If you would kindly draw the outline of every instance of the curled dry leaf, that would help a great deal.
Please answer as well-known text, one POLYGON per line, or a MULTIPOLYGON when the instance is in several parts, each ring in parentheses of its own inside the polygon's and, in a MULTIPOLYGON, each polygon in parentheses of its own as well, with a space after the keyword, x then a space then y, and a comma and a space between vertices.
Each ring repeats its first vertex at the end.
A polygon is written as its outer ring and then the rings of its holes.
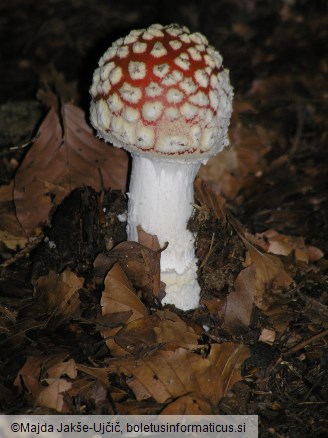
POLYGON ((269 96, 281 96, 285 95, 286 90, 294 90, 294 83, 293 76, 284 73, 270 76, 263 78, 256 79, 253 81, 251 89, 249 91, 249 95, 257 98, 263 100, 270 100, 269 96))
POLYGON ((306 245, 306 254, 310 262, 315 262, 323 258, 325 254, 324 253, 320 248, 310 245, 306 245))
POLYGON ((51 270, 47 276, 39 277, 36 282, 34 290, 34 295, 37 307, 41 308, 43 312, 50 313, 55 313, 67 318, 75 317, 78 312, 80 304, 79 294, 79 290, 83 285, 85 279, 77 277, 72 271, 68 269, 59 274, 51 270))
MULTIPOLYGON (((116 263, 108 273, 105 279, 105 287, 101 298, 102 314, 108 318, 108 323, 110 323, 112 318, 115 318, 115 324, 119 325, 116 316, 119 313, 128 313, 130 316, 126 319, 122 321, 122 325, 126 323, 132 322, 148 315, 147 309, 136 295, 129 280, 118 262, 116 263)), ((123 328, 118 326, 108 329, 102 331, 102 335, 106 340, 106 344, 110 350, 112 355, 117 356, 126 354, 126 351, 117 344, 114 338, 114 336, 123 328)))
MULTIPOLYGON (((259 251, 248 239, 245 227, 235 218, 230 214, 225 213, 226 220, 233 227, 248 251, 246 255, 246 259, 248 266, 239 273, 234 284, 234 289, 222 302, 205 302, 208 310, 221 320, 223 314, 223 324, 226 329, 232 330, 249 326, 254 304, 264 311, 268 310, 278 298, 282 298, 282 291, 286 289, 293 283, 293 279, 285 271, 279 258, 259 251)), ((201 181, 198 181, 197 189, 200 194, 201 203, 214 211, 218 218, 222 220, 222 208, 217 198, 210 189, 203 185, 201 181)))
POLYGON ((277 293, 287 288, 293 283, 293 279, 285 271, 279 258, 263 253, 256 248, 253 244, 253 240, 248 238, 251 236, 240 222, 225 210, 225 204, 220 196, 216 194, 198 177, 195 184, 196 194, 201 205, 210 208, 214 212, 218 219, 224 223, 228 221, 243 242, 248 252, 248 257, 250 261, 249 265, 239 273, 235 281, 234 289, 220 305, 216 305, 214 311, 221 320, 222 312, 224 315, 224 327, 230 330, 249 326, 254 303, 263 311, 267 311, 277 298, 277 293))
POLYGON ((256 276, 256 270, 254 265, 251 265, 240 272, 237 277, 234 284, 234 290, 226 297, 224 320, 224 327, 231 330, 241 327, 248 327, 250 323, 254 303, 256 276))
POLYGON ((156 252, 160 255, 159 251, 161 250, 160 245, 157 236, 150 234, 143 230, 143 229, 140 224, 137 226, 138 238, 138 242, 142 245, 156 252))
POLYGON ((139 225, 137 226, 138 238, 138 242, 145 247, 149 249, 153 252, 153 259, 151 264, 147 263, 147 259, 145 259, 147 272, 151 274, 152 282, 152 290, 147 292, 150 296, 154 296, 161 301, 164 296, 161 291, 160 272, 161 249, 157 235, 152 235, 143 230, 143 228, 139 225))
POLYGON ((123 242, 114 247, 106 256, 99 254, 95 260, 94 265, 97 277, 103 277, 106 272, 117 262, 119 262, 122 268, 132 283, 135 288, 142 291, 145 299, 152 298, 155 296, 158 297, 160 293, 160 259, 158 253, 136 242, 127 241, 129 242, 123 242))
POLYGON ((133 354, 139 356, 149 350, 158 348, 164 344, 168 348, 174 349, 178 347, 193 348, 197 347, 200 335, 200 331, 185 322, 177 315, 169 310, 159 311, 149 316, 146 308, 137 296, 119 263, 116 263, 108 273, 105 279, 105 287, 101 299, 102 313, 106 318, 106 322, 111 328, 102 330, 102 334, 106 340, 106 344, 110 350, 113 356, 122 356, 128 354, 133 354))
POLYGON ((62 107, 60 116, 54 109, 50 111, 40 127, 36 140, 26 155, 17 172, 15 178, 14 198, 18 219, 27 234, 32 235, 40 224, 48 223, 49 214, 75 187, 90 186, 98 191, 104 187, 108 188, 125 190, 127 173, 127 157, 124 151, 107 145, 95 138, 90 127, 86 124, 84 112, 73 104, 66 104, 62 107))
POLYGON ((106 344, 114 357, 129 354, 133 354, 138 356, 151 349, 155 349, 162 345, 166 348, 174 349, 181 346, 191 349, 197 347, 199 339, 202 331, 191 323, 189 325, 180 318, 179 316, 167 309, 163 311, 157 311, 154 315, 149 315, 146 308, 136 295, 128 279, 119 264, 117 262, 106 276, 105 283, 105 288, 102 294, 101 303, 103 316, 106 316, 106 324, 113 326, 102 331, 102 335, 106 340, 106 344))
MULTIPOLYGON (((266 313, 269 312, 271 307, 278 301, 283 299, 283 292, 293 283, 293 279, 284 270, 279 259, 273 259, 254 248, 249 247, 249 252, 252 264, 240 272, 236 279, 234 291, 230 293, 226 299, 226 307, 224 319, 224 326, 230 330, 249 325, 254 304, 266 313)), ((284 306, 280 306, 280 312, 284 311, 284 306)))
POLYGON ((287 289, 294 281, 284 269, 282 264, 279 258, 271 255, 266 254, 257 249, 246 237, 246 230, 236 218, 229 217, 229 220, 242 240, 245 246, 249 250, 246 256, 250 261, 250 266, 241 271, 236 279, 234 292, 230 293, 226 300, 225 327, 231 330, 243 326, 248 326, 250 321, 253 303, 263 311, 268 311, 273 304, 279 300, 283 300, 283 291, 287 289))
POLYGON ((105 288, 102 295, 101 301, 102 313, 106 315, 123 311, 132 310, 132 319, 140 318, 147 315, 147 310, 135 293, 127 277, 119 263, 116 263, 110 270, 105 279, 105 288))
POLYGON ((212 210, 217 218, 217 219, 221 220, 223 225, 225 225, 227 220, 226 201, 219 193, 215 193, 208 187, 203 179, 198 176, 195 180, 194 185, 196 198, 202 207, 206 207, 212 210))

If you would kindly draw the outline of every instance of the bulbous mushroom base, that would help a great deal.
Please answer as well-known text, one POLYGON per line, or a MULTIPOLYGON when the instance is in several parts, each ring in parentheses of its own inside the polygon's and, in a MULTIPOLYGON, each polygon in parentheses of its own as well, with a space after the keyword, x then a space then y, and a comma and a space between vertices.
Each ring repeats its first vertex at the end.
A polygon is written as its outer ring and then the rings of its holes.
POLYGON ((181 158, 174 160, 168 160, 144 157, 137 154, 131 154, 133 158, 129 192, 127 235, 129 240, 138 241, 137 225, 141 225, 146 232, 157 236, 161 247, 168 243, 167 247, 161 254, 161 280, 166 283, 166 295, 162 303, 173 304, 180 309, 187 310, 197 307, 200 293, 200 288, 197 281, 197 262, 194 251, 195 237, 187 228, 187 224, 193 212, 194 192, 193 185, 194 179, 200 167, 200 163, 183 162, 181 158))
POLYGON ((161 271, 161 279, 166 285, 165 291, 167 292, 162 302, 164 304, 174 304, 178 308, 185 310, 195 309, 198 305, 200 296, 200 287, 197 280, 197 267, 195 262, 185 270, 183 274, 179 275, 175 271, 165 272, 161 271))

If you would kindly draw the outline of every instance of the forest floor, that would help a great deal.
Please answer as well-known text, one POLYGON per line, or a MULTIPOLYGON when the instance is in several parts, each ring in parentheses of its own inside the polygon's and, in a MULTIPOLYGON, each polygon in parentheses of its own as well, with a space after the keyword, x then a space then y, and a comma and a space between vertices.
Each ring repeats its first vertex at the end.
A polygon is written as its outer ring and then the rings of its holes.
POLYGON ((94 0, 14 0, 0 3, 0 333, 0 411, 6 413, 132 414, 259 414, 259 437, 326 437, 328 428, 328 233, 327 76, 328 6, 325 0, 244 1, 230 0, 201 2, 148 0, 143 2, 94 0), (220 50, 234 87, 234 111, 229 133, 231 146, 202 167, 195 182, 195 213, 188 226, 197 235, 201 300, 198 309, 184 313, 173 306, 162 306, 163 286, 159 279, 160 251, 155 238, 140 233, 139 243, 126 241, 124 215, 127 208, 128 155, 97 140, 89 125, 89 89, 98 60, 112 42, 131 31, 158 22, 166 25, 175 21, 207 36, 211 44, 220 50))

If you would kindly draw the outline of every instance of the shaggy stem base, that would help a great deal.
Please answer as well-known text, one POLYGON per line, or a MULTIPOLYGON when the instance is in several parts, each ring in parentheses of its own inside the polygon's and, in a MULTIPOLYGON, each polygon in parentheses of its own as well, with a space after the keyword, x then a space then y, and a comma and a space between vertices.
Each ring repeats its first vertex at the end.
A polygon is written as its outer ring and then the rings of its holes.
POLYGON ((173 304, 184 310, 195 308, 198 304, 200 289, 197 280, 197 262, 194 251, 195 236, 187 229, 187 223, 193 212, 194 193, 193 182, 200 166, 199 164, 168 161, 146 158, 133 153, 133 159, 129 193, 127 234, 129 240, 138 241, 137 225, 141 225, 146 232, 157 236, 162 248, 168 241, 168 247, 161 253, 161 278, 166 284, 166 295, 163 302, 173 304))

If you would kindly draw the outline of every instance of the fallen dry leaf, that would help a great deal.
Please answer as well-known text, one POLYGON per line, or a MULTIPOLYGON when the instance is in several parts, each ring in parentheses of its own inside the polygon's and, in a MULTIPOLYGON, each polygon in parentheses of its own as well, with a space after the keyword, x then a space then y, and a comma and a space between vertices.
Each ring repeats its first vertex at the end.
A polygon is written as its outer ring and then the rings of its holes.
POLYGON ((25 381, 26 377, 30 377, 36 381, 37 382, 38 382, 41 376, 41 367, 44 363, 46 359, 45 357, 39 356, 28 356, 23 366, 19 371, 16 377, 14 384, 14 386, 18 387, 21 391, 23 388, 21 380, 22 378, 25 383, 25 381))
MULTIPOLYGON (((112 317, 113 319, 118 314, 129 312, 129 316, 127 320, 123 320, 122 324, 131 322, 149 315, 146 308, 137 296, 131 284, 119 263, 116 263, 107 274, 105 280, 105 288, 102 294, 100 303, 102 307, 102 315, 107 316, 107 320, 110 325, 112 317)), ((126 354, 126 351, 119 346, 113 337, 120 331, 122 327, 118 326, 112 328, 106 329, 102 331, 102 336, 106 339, 106 344, 110 350, 112 355, 116 356, 126 354)), ((115 319, 115 325, 119 324, 118 323, 117 319, 115 319)))
POLYGON ((306 300, 303 300, 306 302, 305 306, 303 310, 303 314, 305 315, 311 320, 317 324, 321 324, 323 327, 328 328, 328 305, 322 303, 318 300, 310 297, 306 297, 306 300))
POLYGON ((127 323, 121 330, 119 330, 115 336, 115 343, 121 347, 124 351, 124 355, 131 354, 137 357, 140 357, 152 350, 159 348, 153 326, 157 322, 155 316, 150 316, 145 318, 141 318, 127 323))
POLYGON ((254 302, 256 306, 265 312, 273 304, 277 301, 279 294, 282 299, 282 292, 292 285, 294 281, 284 269, 282 264, 279 258, 262 253, 250 244, 248 246, 250 257, 255 266, 256 273, 255 280, 255 287, 254 302))
POLYGON ((201 331, 192 326, 191 322, 189 326, 176 314, 167 309, 163 311, 158 310, 155 314, 149 316, 146 308, 137 296, 119 263, 116 263, 108 273, 105 279, 105 288, 101 297, 102 314, 105 318, 103 323, 111 327, 102 331, 102 335, 106 338, 106 343, 113 356, 117 356, 129 354, 139 355, 148 349, 155 348, 163 344, 171 344, 177 346, 182 346, 192 348, 197 346, 201 331))
POLYGON ((143 230, 143 229, 139 224, 137 227, 138 238, 138 242, 145 247, 152 251, 153 259, 153 263, 147 263, 147 258, 145 258, 147 272, 151 274, 152 284, 152 290, 147 293, 151 293, 150 297, 155 296, 160 302, 162 298, 163 300, 164 294, 161 289, 160 272, 161 249, 157 235, 152 235, 143 230))
POLYGON ((157 324, 154 328, 156 335, 157 344, 170 344, 171 346, 179 346, 188 349, 194 348, 199 344, 199 340, 202 333, 201 327, 194 325, 189 320, 189 324, 183 320, 175 313, 167 309, 155 312, 159 320, 157 324))
POLYGON ((211 405, 205 400, 197 396, 188 394, 181 397, 179 397, 175 400, 171 402, 161 411, 161 415, 211 415, 213 412, 211 405))
POLYGON ((286 235, 279 233, 273 229, 269 229, 262 233, 257 233, 253 235, 247 231, 245 235, 247 240, 260 247, 270 254, 281 255, 287 256, 295 250, 295 258, 300 261, 306 262, 306 263, 320 260, 324 255, 322 251, 318 248, 305 244, 303 237, 286 235))
POLYGON ((155 252, 159 252, 161 248, 157 236, 153 235, 150 234, 143 230, 143 229, 140 224, 137 227, 138 238, 138 242, 142 245, 154 251, 155 252))
POLYGON ((35 399, 35 404, 38 406, 45 407, 56 410, 56 411, 64 414, 66 413, 70 413, 70 410, 64 400, 64 393, 70 389, 73 384, 64 379, 47 379, 48 386, 44 387, 44 385, 35 399))
POLYGON ((127 277, 119 263, 116 263, 110 270, 105 279, 105 288, 102 295, 101 302, 102 310, 104 315, 125 311, 132 310, 132 319, 135 319, 146 316, 148 313, 146 308, 142 303, 133 290, 131 285, 127 277))
MULTIPOLYGON (((255 274, 253 288, 253 294, 254 304, 262 310, 265 311, 273 304, 279 294, 282 298, 282 291, 285 290, 295 282, 284 269, 281 260, 276 256, 263 253, 252 244, 247 238, 246 230, 240 222, 236 218, 230 217, 229 220, 243 242, 248 251, 246 255, 246 260, 249 259, 249 264, 253 263, 255 268, 255 274)), ((253 286, 249 285, 248 290, 249 292, 253 286)))
POLYGON ((251 265, 240 272, 236 278, 233 291, 227 296, 224 313, 224 327, 230 330, 236 329, 239 327, 249 327, 254 303, 256 275, 255 265, 251 265))
POLYGON ((152 397, 159 403, 164 403, 182 396, 191 394, 215 406, 218 402, 241 377, 240 372, 240 367, 243 361, 250 355, 247 346, 230 343, 211 345, 211 350, 207 358, 182 348, 172 351, 157 350, 151 357, 135 360, 122 360, 115 365, 110 365, 130 377, 127 382, 138 400, 142 400, 152 397))
MULTIPOLYGON (((235 330, 236 328, 249 327, 253 307, 253 303, 265 313, 269 311, 270 307, 275 305, 277 301, 281 300, 283 297, 282 291, 286 290, 294 281, 284 270, 279 259, 271 259, 268 255, 264 254, 253 248, 249 247, 249 253, 252 264, 240 272, 235 282, 235 290, 227 296, 226 301, 224 320, 224 327, 230 330, 235 330)), ((280 305, 280 311, 284 312, 284 306, 280 305)))
POLYGON ((72 359, 67 360, 69 361, 58 363, 48 368, 47 372, 48 378, 53 379, 59 378, 64 376, 68 376, 68 377, 73 379, 76 378, 77 374, 76 365, 75 361, 72 359))
POLYGON ((159 310, 154 314, 127 323, 115 336, 115 341, 128 353, 134 354, 135 356, 140 357, 145 354, 150 350, 160 348, 167 350, 175 350, 180 347, 191 350, 199 347, 198 342, 202 333, 202 329, 198 326, 193 325, 191 321, 188 324, 172 311, 166 308, 163 312, 159 310))
POLYGON ((66 104, 62 107, 60 116, 52 108, 40 127, 35 141, 22 162, 15 177, 14 200, 19 221, 28 235, 32 235, 38 226, 48 222, 50 213, 75 187, 90 186, 99 192, 103 187, 115 189, 125 190, 127 173, 127 157, 124 151, 110 146, 98 140, 86 122, 84 113, 81 109, 71 104, 66 104))
POLYGON ((40 383, 40 381, 34 377, 30 375, 24 375, 26 376, 22 377, 24 388, 24 394, 26 398, 32 398, 33 402, 37 399, 39 395, 45 387, 40 383))
POLYGON ((48 275, 40 277, 36 280, 34 291, 34 295, 36 306, 43 310, 42 312, 59 314, 63 317, 68 318, 74 317, 78 313, 80 304, 79 295, 78 291, 83 285, 84 279, 76 276, 73 272, 68 269, 59 274, 51 270, 48 275))
POLYGON ((262 342, 264 342, 270 345, 271 345, 274 343, 276 335, 275 331, 264 328, 261 331, 261 333, 258 340, 262 342))
POLYGON ((109 385, 108 376, 109 371, 105 368, 96 368, 88 366, 81 364, 76 364, 76 366, 77 370, 87 375, 99 380, 105 387, 109 385))
POLYGON ((105 339, 107 345, 111 352, 112 356, 124 356, 127 354, 133 354, 139 356, 149 350, 158 348, 161 345, 170 345, 171 350, 183 346, 190 349, 197 347, 200 334, 192 326, 187 324, 177 315, 169 310, 159 311, 152 315, 148 315, 148 311, 137 296, 119 263, 116 263, 108 273, 105 279, 105 288, 102 294, 100 303, 102 307, 102 313, 106 318, 107 324, 113 327, 102 330, 102 335, 105 339))
POLYGON ((127 241, 121 243, 116 246, 105 256, 103 254, 99 254, 95 260, 94 265, 97 277, 102 277, 113 265, 114 263, 119 262, 122 268, 136 289, 142 291, 144 299, 150 302, 156 297, 160 297, 160 261, 158 252, 156 252, 136 242, 127 241))
POLYGON ((306 245, 306 251, 308 258, 310 262, 315 262, 323 258, 325 254, 324 253, 320 248, 310 245, 306 245))
POLYGON ((89 400, 92 402, 95 409, 94 412, 95 414, 99 413, 103 413, 107 406, 106 405, 110 404, 114 400, 111 393, 111 400, 109 400, 106 387, 107 385, 103 385, 101 381, 86 375, 87 376, 80 377, 72 382, 72 386, 66 393, 71 397, 78 397, 82 404, 89 400), (99 406, 99 412, 97 407, 99 406))
POLYGON ((285 332, 288 328, 291 320, 293 316, 293 312, 288 306, 288 305, 277 302, 277 305, 272 305, 269 309, 264 312, 269 317, 273 327, 276 332, 281 333, 285 332))
POLYGON ((1 186, 0 189, 0 242, 3 242, 7 248, 15 250, 15 249, 24 247, 27 243, 28 239, 24 231, 17 218, 15 210, 15 205, 13 201, 13 195, 14 185, 12 181, 9 185, 1 186))
POLYGON ((29 356, 23 366, 18 373, 14 384, 22 391, 27 391, 27 396, 31 396, 35 405, 55 410, 61 413, 70 413, 68 407, 64 400, 64 393, 71 388, 72 383, 62 377, 66 375, 72 379, 76 378, 77 374, 75 361, 71 359, 66 362, 62 361, 66 357, 65 353, 46 356, 29 356))
MULTIPOLYGON (((217 218, 223 222, 228 221, 235 230, 245 246, 248 250, 249 265, 238 274, 234 284, 234 290, 221 303, 206 303, 211 307, 215 307, 214 312, 219 319, 224 315, 223 320, 223 324, 226 329, 233 330, 244 327, 248 327, 250 323, 254 304, 264 311, 268 310, 270 306, 274 304, 277 292, 286 289, 293 283, 293 279, 285 271, 279 258, 263 253, 256 248, 248 237, 251 236, 240 222, 225 210, 224 204, 221 200, 220 195, 215 194, 199 177, 195 184, 196 193, 202 206, 206 206, 214 212, 217 218)), ((210 313, 213 313, 210 308, 210 313)))

